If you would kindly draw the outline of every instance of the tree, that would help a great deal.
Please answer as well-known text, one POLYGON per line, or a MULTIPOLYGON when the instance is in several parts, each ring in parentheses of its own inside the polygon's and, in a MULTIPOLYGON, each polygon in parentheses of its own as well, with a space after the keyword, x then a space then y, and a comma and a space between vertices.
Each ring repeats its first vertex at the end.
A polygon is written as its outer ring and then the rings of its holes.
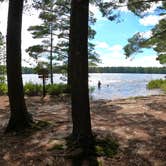
MULTIPOLYGON (((133 54, 142 52, 142 48, 151 48, 155 51, 156 51, 158 55, 157 60, 159 60, 161 64, 166 64, 166 21, 164 17, 163 19, 161 19, 157 25, 151 30, 152 34, 149 38, 145 38, 142 33, 136 33, 133 37, 128 40, 128 43, 124 48, 125 53, 127 57, 131 56, 133 54)), ((142 16, 139 10, 143 11, 147 9, 147 7, 144 2, 143 2, 138 5, 140 6, 135 6, 134 4, 129 6, 129 9, 135 13, 140 16, 142 16)), ((166 15, 165 12, 166 6, 166 2, 163 1, 162 4, 163 5, 159 8, 160 12, 159 12, 162 16, 166 15)), ((149 2, 148 7, 149 5, 148 9, 151 5, 149 2)))
POLYGON ((6 56, 5 51, 5 44, 6 46, 4 39, 4 37, 0 31, 0 64, 4 65, 6 56))
POLYGON ((78 142, 82 147, 86 147, 86 150, 88 146, 89 148, 93 143, 93 139, 91 127, 90 111, 89 104, 88 78, 88 30, 89 2, 88 0, 86 1, 72 0, 71 5, 70 31, 69 50, 70 61, 69 61, 71 68, 71 89, 72 107, 72 111, 73 131, 72 135, 74 139, 74 140, 78 142))
POLYGON ((23 4, 23 0, 10 0, 9 3, 8 19, 7 32, 7 69, 8 89, 8 93, 10 106, 10 110, 11 114, 10 113, 10 118, 6 131, 14 131, 21 130, 27 127, 29 127, 32 122, 32 116, 28 113, 25 102, 24 95, 22 78, 21 67, 21 36, 22 18, 23 4))
POLYGON ((4 39, 4 37, 0 31, 0 83, 4 83, 5 81, 5 77, 6 69, 5 65, 6 63, 5 64, 6 59, 6 55, 5 51, 6 49, 6 45, 4 39))
POLYGON ((57 20, 57 16, 54 14, 53 13, 53 5, 54 7, 53 1, 49 0, 50 1, 44 1, 44 10, 40 12, 39 18, 44 22, 40 25, 32 26, 30 26, 28 30, 32 32, 33 38, 36 38, 43 39, 41 45, 35 45, 30 47, 26 50, 32 58, 38 59, 41 55, 42 54, 49 54, 48 58, 50 61, 49 66, 50 70, 50 74, 51 84, 53 84, 53 59, 55 59, 55 56, 54 57, 53 54, 55 55, 55 47, 53 45, 53 37, 55 34, 56 29, 57 31, 57 25, 56 27, 55 21, 57 20), (45 9, 49 9, 49 11, 47 10, 45 9))
MULTIPOLYGON (((69 29, 70 23, 69 19, 70 13, 70 5, 69 1, 55 1, 50 0, 46 1, 36 2, 35 7, 36 8, 42 9, 42 13, 46 13, 44 18, 48 18, 49 17, 45 17, 51 15, 47 13, 50 13, 56 18, 53 23, 57 29, 58 31, 59 32, 54 32, 53 35, 58 37, 58 42, 57 44, 53 46, 53 52, 56 57, 57 60, 63 62, 64 68, 66 65, 66 69, 68 72, 68 85, 70 85, 70 66, 68 66, 68 61, 70 61, 70 57, 68 56, 69 48, 69 29)), ((92 66, 99 62, 98 54, 95 52, 94 48, 95 46, 91 43, 89 41, 89 62, 92 66)), ((36 45, 38 46, 33 46, 28 49, 28 51, 32 56, 32 54, 36 55, 36 54, 40 55, 42 51, 46 50, 42 48, 42 45, 36 45)), ((37 26, 30 30, 33 30, 33 33, 32 33, 34 37, 42 37, 43 32, 48 33, 46 29, 47 28, 37 28, 40 26, 37 26)), ((94 38, 96 32, 89 26, 89 40, 94 38)), ((90 24, 94 24, 95 23, 95 19, 93 18, 93 14, 91 11, 90 14, 89 20, 90 24)))

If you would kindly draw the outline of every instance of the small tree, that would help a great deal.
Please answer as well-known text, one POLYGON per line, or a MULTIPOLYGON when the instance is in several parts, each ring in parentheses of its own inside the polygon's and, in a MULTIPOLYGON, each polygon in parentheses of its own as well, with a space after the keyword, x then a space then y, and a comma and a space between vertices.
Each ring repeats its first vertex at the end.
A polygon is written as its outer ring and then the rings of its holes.
POLYGON ((4 39, 4 37, 0 31, 0 82, 3 83, 5 82, 5 78, 6 68, 6 54, 5 49, 6 51, 6 45, 4 39))
MULTIPOLYGON (((55 1, 49 0, 47 1, 43 1, 37 2, 35 3, 35 7, 42 10, 40 17, 40 19, 42 15, 42 21, 43 19, 44 23, 48 22, 48 18, 50 21, 50 17, 54 17, 55 18, 52 23, 53 27, 55 28, 53 34, 53 39, 55 35, 58 39, 57 38, 57 43, 52 47, 53 51, 52 51, 54 56, 57 61, 61 61, 66 68, 68 75, 68 86, 70 83, 70 65, 68 65, 69 60, 70 62, 70 57, 68 56, 69 48, 69 33, 70 23, 69 19, 70 15, 70 9, 71 9, 69 1, 63 1, 65 0, 59 1, 55 1)), ((43 38, 46 36, 46 32, 48 34, 47 26, 41 26, 43 27, 38 26, 34 26, 29 28, 30 29, 32 33, 34 38, 43 38)), ((89 62, 91 65, 95 65, 95 64, 100 62, 98 55, 95 51, 95 45, 89 42, 89 62)), ((38 56, 42 55, 41 53, 47 50, 46 47, 43 47, 45 43, 43 43, 43 44, 30 47, 27 50, 31 56, 33 55, 38 56)), ((89 40, 94 38, 94 37, 96 33, 89 25, 89 40)), ((91 11, 90 14, 89 21, 90 25, 95 24, 95 20, 91 11)))

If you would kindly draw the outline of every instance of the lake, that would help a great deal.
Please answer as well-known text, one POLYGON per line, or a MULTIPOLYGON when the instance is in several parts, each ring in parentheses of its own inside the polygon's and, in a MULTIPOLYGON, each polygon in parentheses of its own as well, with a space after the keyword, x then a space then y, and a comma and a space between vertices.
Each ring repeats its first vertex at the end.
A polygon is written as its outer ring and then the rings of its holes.
MULTIPOLYGON (((113 100, 115 99, 131 97, 142 96, 155 95, 163 93, 159 90, 148 90, 146 87, 147 83, 151 80, 157 79, 164 78, 165 74, 133 74, 107 73, 93 73, 89 74, 89 86, 95 88, 94 92, 91 95, 94 100, 101 99, 109 99, 113 100), (99 89, 97 88, 97 84, 99 80, 101 83, 101 88, 99 89)), ((34 74, 23 74, 23 80, 24 84, 31 81, 31 82, 41 84, 42 80, 38 78, 38 75, 34 74)), ((54 74, 54 82, 57 83, 65 83, 65 81, 64 81, 59 78, 64 77, 60 74, 54 74)), ((49 80, 47 80, 47 83, 49 83, 49 80)))

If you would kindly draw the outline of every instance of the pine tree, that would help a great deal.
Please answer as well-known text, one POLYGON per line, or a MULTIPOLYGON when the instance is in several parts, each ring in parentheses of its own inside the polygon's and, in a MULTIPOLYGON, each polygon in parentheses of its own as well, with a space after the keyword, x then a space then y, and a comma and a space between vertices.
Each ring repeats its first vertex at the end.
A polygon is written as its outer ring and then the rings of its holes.
MULTIPOLYGON (((69 48, 69 34, 70 24, 69 20, 70 12, 70 3, 66 1, 55 1, 50 0, 46 1, 37 2, 35 8, 38 8, 47 13, 51 13, 55 17, 54 22, 53 22, 58 31, 58 33, 56 32, 52 34, 58 38, 59 39, 55 39, 58 41, 56 45, 53 45, 53 52, 56 57, 56 60, 63 62, 63 65, 66 66, 68 75, 68 86, 70 83, 70 66, 68 66, 68 61, 70 61, 70 57, 68 56, 69 48)), ((89 62, 91 65, 95 65, 95 64, 100 62, 98 55, 95 51, 95 45, 89 42, 89 62)), ((39 38, 43 37, 42 33, 48 33, 46 29, 48 28, 46 27, 33 26, 33 27, 29 29, 31 30, 33 35, 35 38, 39 38)), ((30 47, 27 50, 31 56, 42 55, 40 54, 46 50, 46 49, 41 46, 43 45, 38 45, 30 47)), ((94 38, 96 32, 89 26, 89 40, 94 38)), ((90 15, 89 20, 90 24, 94 24, 95 23, 95 19, 93 17, 93 13, 90 12, 90 15)), ((44 18, 47 19, 50 14, 46 14, 44 18)), ((47 22, 46 19, 45 22, 47 22)))
POLYGON ((93 137, 91 127, 91 122, 90 113, 89 102, 88 81, 88 30, 89 2, 88 0, 86 1, 72 0, 71 5, 70 31, 70 36, 69 55, 71 59, 70 58, 71 74, 71 81, 72 109, 73 131, 72 135, 75 141, 77 141, 83 148, 83 149, 87 150, 92 146, 93 142, 93 137))
POLYGON ((25 128, 30 126, 32 122, 32 116, 28 113, 25 102, 24 95, 22 78, 21 67, 21 36, 22 18, 23 4, 23 0, 10 0, 9 3, 8 19, 7 34, 7 69, 8 89, 8 93, 10 106, 10 110, 11 114, 10 113, 10 118, 6 131, 14 131, 21 130, 25 128))

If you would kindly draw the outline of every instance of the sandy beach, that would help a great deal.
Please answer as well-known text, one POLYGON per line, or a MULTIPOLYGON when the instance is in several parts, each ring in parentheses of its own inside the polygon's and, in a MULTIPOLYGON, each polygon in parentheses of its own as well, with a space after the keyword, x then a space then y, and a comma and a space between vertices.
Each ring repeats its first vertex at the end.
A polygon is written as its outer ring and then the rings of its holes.
MULTIPOLYGON (((117 141, 119 145, 118 153, 112 158, 101 156, 96 159, 104 166, 166 166, 166 95, 157 95, 155 96, 141 97, 113 100, 115 101, 103 100, 91 101, 91 115, 93 132, 100 137, 111 137, 117 141)), ((36 121, 41 120, 50 124, 37 131, 33 132, 28 135, 17 135, 16 133, 8 134, 3 133, 9 118, 9 105, 7 96, 1 96, 0 99, 0 165, 7 166, 27 166, 31 165, 35 166, 58 165, 71 166, 71 161, 66 159, 62 156, 56 156, 55 151, 50 151, 49 149, 57 144, 65 144, 65 137, 71 133, 72 126, 70 104, 69 100, 64 97, 53 98, 47 95, 43 100, 39 97, 26 97, 26 100, 29 112, 31 112, 36 121)))

